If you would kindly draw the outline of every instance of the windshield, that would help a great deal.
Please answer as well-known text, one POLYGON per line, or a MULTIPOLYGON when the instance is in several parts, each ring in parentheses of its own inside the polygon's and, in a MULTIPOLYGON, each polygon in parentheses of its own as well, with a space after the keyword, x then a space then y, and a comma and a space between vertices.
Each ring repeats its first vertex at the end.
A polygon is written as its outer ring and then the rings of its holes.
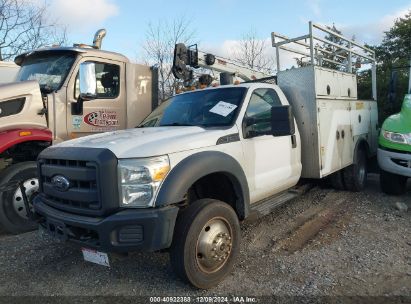
POLYGON ((77 54, 73 52, 55 52, 46 52, 34 53, 33 55, 29 55, 23 62, 20 70, 17 76, 17 81, 34 80, 38 81, 42 91, 50 92, 58 90, 62 85, 71 68, 77 54))
POLYGON ((155 110, 141 123, 139 127, 177 126, 200 126, 204 127, 221 126, 228 126, 232 124, 243 99, 247 89, 243 87, 232 87, 230 88, 212 89, 193 92, 174 96, 163 103, 155 110))

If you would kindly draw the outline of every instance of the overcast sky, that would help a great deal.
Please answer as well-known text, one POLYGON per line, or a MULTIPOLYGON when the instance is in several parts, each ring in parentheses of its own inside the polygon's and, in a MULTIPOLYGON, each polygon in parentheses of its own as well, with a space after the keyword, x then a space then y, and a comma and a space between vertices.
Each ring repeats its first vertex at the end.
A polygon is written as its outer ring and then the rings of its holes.
POLYGON ((196 32, 196 40, 200 42, 199 48, 207 51, 220 52, 226 55, 235 40, 240 39, 243 34, 253 28, 261 39, 269 39, 270 33, 274 31, 291 37, 308 34, 308 20, 319 23, 332 25, 332 22, 347 35, 351 36, 355 34, 357 41, 373 44, 379 43, 383 36, 383 32, 391 27, 395 19, 405 14, 411 7, 411 0, 284 0, 280 1, 260 0, 249 1, 241 0, 209 0, 205 1, 155 0, 143 1, 129 0, 51 0, 51 13, 63 24, 67 25, 70 42, 91 43, 95 31, 99 28, 107 28, 107 35, 103 43, 103 49, 120 52, 134 60, 138 58, 145 35, 148 23, 163 20, 172 20, 183 16, 191 21, 191 25, 196 32))

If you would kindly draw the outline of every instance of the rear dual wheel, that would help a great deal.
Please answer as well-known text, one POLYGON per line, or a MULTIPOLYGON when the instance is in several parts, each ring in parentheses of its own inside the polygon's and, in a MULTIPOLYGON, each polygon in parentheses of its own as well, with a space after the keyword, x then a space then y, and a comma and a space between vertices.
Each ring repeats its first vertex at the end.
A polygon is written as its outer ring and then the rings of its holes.
POLYGON ((347 190, 354 192, 358 192, 364 189, 366 185, 368 171, 367 164, 367 155, 365 149, 359 149, 356 154, 356 158, 353 164, 343 170, 344 183, 347 190))
POLYGON ((180 212, 177 221, 175 229, 173 242, 170 253, 170 258, 172 266, 177 275, 184 280, 199 288, 206 289, 213 287, 223 280, 233 269, 234 263, 239 251, 240 241, 240 230, 238 218, 232 207, 223 202, 211 199, 202 199, 193 203, 188 207, 180 212))
POLYGON ((359 149, 356 154, 356 158, 353 164, 341 170, 334 173, 330 176, 330 180, 333 188, 340 190, 348 190, 354 192, 358 192, 364 189, 366 185, 368 171, 367 162, 367 155, 365 149, 359 149))

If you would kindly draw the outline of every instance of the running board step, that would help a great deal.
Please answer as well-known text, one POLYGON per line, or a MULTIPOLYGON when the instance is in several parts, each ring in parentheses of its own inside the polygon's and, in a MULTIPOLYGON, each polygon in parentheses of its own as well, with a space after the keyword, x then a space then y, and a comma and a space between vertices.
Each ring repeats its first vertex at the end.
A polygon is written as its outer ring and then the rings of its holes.
POLYGON ((251 212, 254 213, 254 212, 258 214, 259 217, 264 216, 270 213, 275 209, 294 198, 300 195, 300 194, 293 191, 287 191, 275 196, 268 198, 256 203, 251 206, 251 212))

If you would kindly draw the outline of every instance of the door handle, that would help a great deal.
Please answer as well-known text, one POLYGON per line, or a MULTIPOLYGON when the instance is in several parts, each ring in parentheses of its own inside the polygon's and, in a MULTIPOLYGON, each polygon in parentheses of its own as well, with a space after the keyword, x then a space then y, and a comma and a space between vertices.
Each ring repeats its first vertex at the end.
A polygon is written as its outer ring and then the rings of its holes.
POLYGON ((297 144, 296 135, 292 135, 291 138, 292 148, 296 148, 297 146, 297 144))

